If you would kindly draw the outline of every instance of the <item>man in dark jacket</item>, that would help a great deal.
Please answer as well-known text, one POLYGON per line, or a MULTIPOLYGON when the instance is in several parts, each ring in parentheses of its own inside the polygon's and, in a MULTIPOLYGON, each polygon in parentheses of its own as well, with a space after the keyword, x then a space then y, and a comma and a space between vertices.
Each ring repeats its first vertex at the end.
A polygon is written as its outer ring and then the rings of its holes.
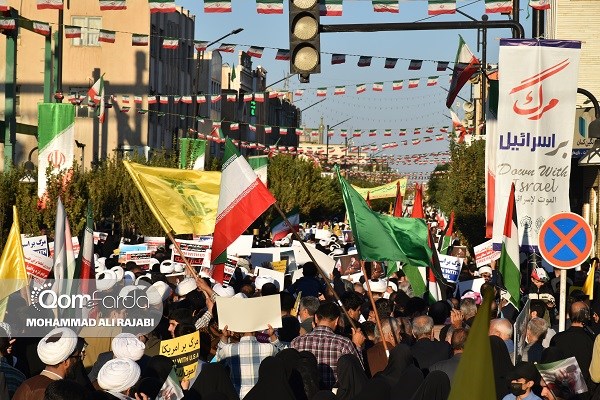
POLYGON ((412 355, 425 375, 429 372, 430 367, 437 362, 449 359, 452 353, 450 345, 446 342, 434 341, 433 332, 434 323, 432 318, 428 316, 419 316, 413 319, 412 333, 416 340, 411 349, 412 355))

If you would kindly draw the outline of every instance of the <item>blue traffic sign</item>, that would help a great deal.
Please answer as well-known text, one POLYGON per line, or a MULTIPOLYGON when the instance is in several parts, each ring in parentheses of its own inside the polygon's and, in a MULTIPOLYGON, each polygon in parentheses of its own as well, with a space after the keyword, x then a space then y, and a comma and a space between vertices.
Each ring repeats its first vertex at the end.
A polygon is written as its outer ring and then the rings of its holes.
POLYGON ((543 258, 550 264, 556 267, 566 269, 575 267, 586 261, 590 254, 592 249, 592 234, 591 229, 587 222, 580 216, 576 214, 567 212, 554 215, 544 222, 540 230, 539 236, 538 247, 543 258))

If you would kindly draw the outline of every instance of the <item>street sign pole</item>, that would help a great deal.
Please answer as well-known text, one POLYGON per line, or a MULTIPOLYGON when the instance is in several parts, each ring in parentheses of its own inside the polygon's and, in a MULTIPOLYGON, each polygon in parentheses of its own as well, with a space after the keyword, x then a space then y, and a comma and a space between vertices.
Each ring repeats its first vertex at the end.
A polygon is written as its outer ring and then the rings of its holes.
POLYGON ((563 332, 565 330, 566 310, 566 296, 567 270, 561 268, 560 273, 560 288, 559 319, 559 332, 563 332))

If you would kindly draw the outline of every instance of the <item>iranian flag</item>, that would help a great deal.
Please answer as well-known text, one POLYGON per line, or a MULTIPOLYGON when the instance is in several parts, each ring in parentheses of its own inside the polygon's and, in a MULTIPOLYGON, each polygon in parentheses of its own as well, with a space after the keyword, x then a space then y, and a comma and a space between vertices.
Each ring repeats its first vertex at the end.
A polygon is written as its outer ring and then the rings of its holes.
POLYGON ((61 0, 37 0, 37 8, 38 10, 47 9, 55 9, 62 10, 63 8, 63 1, 61 0))
POLYGON ((353 137, 361 137, 362 134, 362 130, 360 129, 355 129, 353 133, 353 137))
POLYGON ((50 27, 49 23, 42 22, 38 21, 33 21, 33 30, 37 33, 46 36, 50 34, 50 27))
POLYGON ((466 135, 466 129, 457 115, 453 110, 450 110, 451 118, 453 123, 454 131, 459 133, 458 134, 458 143, 463 143, 466 135))
MULTIPOLYGON (((79 287, 76 293, 82 295, 86 294, 91 295, 96 289, 95 281, 94 262, 94 239, 93 235, 94 225, 92 207, 92 203, 88 201, 86 217, 86 224, 84 230, 81 251, 79 252, 74 273, 74 278, 79 280, 79 287)), ((90 308, 85 307, 77 311, 79 315, 86 318, 90 315, 90 308)))
POLYGON ((500 0, 502 1, 494 0, 485 0, 485 13, 511 13, 512 9, 513 1, 511 0, 500 0))
POLYGON ((182 103, 187 104, 192 104, 193 100, 192 101, 192 96, 182 96, 181 101, 182 103))
POLYGON ((257 102, 263 103, 264 101, 264 93, 262 92, 258 93, 254 93, 254 100, 257 102))
POLYGON ((199 52, 202 52, 207 50, 207 45, 210 43, 207 41, 196 41, 195 39, 194 44, 195 50, 199 52))
POLYGON ((291 60, 290 59, 290 54, 289 50, 285 49, 278 49, 275 58, 276 60, 287 61, 291 60))
POLYGON ((334 136, 334 131, 333 129, 329 129, 327 133, 328 137, 330 137, 330 138, 334 136))
POLYGON ((220 101, 222 97, 219 93, 218 95, 211 95, 211 103, 216 103, 220 101))
POLYGON ((149 0, 150 13, 171 13, 177 11, 176 6, 174 1, 170 0, 149 0))
POLYGON ((327 88, 318 88, 316 92, 316 96, 319 97, 325 97, 327 94, 327 88))
POLYGON ((384 86, 383 82, 374 82, 372 88, 373 91, 377 91, 379 92, 383 91, 383 86, 384 86))
POLYGON ((377 130, 375 129, 371 129, 369 132, 368 136, 370 137, 374 137, 377 136, 377 130))
POLYGON ((263 54, 264 50, 264 47, 252 46, 250 46, 247 51, 247 55, 251 57, 257 58, 261 58, 263 54))
POLYGON ((345 54, 332 54, 331 63, 333 65, 341 64, 345 63, 345 54))
POLYGON ((348 134, 347 135, 347 130, 345 129, 341 129, 340 133, 340 137, 346 138, 348 134))
MULTIPOLYGON (((270 226, 271 228, 272 241, 274 242, 282 239, 292 232, 290 228, 281 217, 274 219, 270 226)), ((299 209, 295 208, 287 214, 286 212, 286 217, 294 228, 294 229, 298 230, 300 224, 300 220, 299 209)))
POLYGON ((231 4, 231 0, 204 0, 204 13, 222 13, 231 12, 232 10, 231 4))
POLYGON ((374 12, 379 12, 398 13, 399 11, 399 7, 398 0, 372 0, 372 1, 374 12))
POLYGON ((439 77, 437 76, 430 76, 429 78, 428 76, 427 86, 429 86, 429 87, 437 85, 439 77))
POLYGON ((360 56, 357 65, 359 67, 366 67, 371 65, 372 57, 370 56, 360 56))
POLYGON ((320 0, 320 16, 342 16, 343 7, 342 0, 320 0))
POLYGON ((458 94, 463 87, 473 74, 477 72, 479 67, 479 61, 473 54, 468 47, 463 38, 459 34, 459 45, 455 61, 455 64, 448 92, 446 103, 447 108, 451 108, 452 105, 458 94))
POLYGON ((283 0, 257 0, 257 13, 262 14, 283 14, 283 0))
POLYGON ((456 13, 456 0, 428 0, 428 15, 452 14, 456 13))
POLYGON ((100 5, 100 9, 101 11, 112 10, 123 10, 127 9, 126 2, 125 0, 99 0, 100 5))
POLYGON ((222 43, 218 49, 217 50, 217 51, 230 53, 234 53, 236 45, 234 44, 232 44, 222 43))
POLYGON ((235 131, 239 130, 239 123, 230 123, 230 131, 235 131))
POLYGON ((388 69, 392 69, 395 68, 396 64, 397 64, 398 58, 386 58, 385 61, 384 68, 388 69))
POLYGON ((510 295, 510 302, 519 310, 520 294, 520 285, 521 277, 519 260, 518 225, 517 212, 515 200, 515 185, 512 183, 508 202, 503 235, 500 259, 498 263, 499 267, 498 269, 503 279, 504 286, 510 295))
POLYGON ((357 94, 364 93, 366 90, 366 85, 364 84, 360 84, 356 85, 356 92, 357 94))
POLYGON ((179 159, 180 163, 179 168, 184 169, 198 170, 203 171, 204 169, 206 149, 206 141, 204 140, 189 138, 180 138, 180 155, 179 159))
MULTIPOLYGON (((239 153, 229 138, 227 138, 225 144, 220 190, 215 228, 213 238, 211 257, 212 264, 225 262, 222 256, 226 256, 226 249, 232 243, 264 212, 273 204, 276 200, 245 159, 239 153)), ((215 279, 219 278, 218 271, 212 275, 215 279)))
POLYGON ((53 290, 57 295, 64 294, 70 294, 76 267, 76 261, 73 249, 72 235, 68 218, 60 197, 57 203, 57 207, 55 223, 55 235, 54 248, 53 265, 54 283, 53 290))
POLYGON ((90 100, 98 107, 98 112, 99 122, 103 124, 105 117, 105 108, 104 91, 104 87, 103 74, 94 84, 88 91, 88 96, 90 100))
POLYGON ((10 8, 8 4, 7 0, 0 0, 0 12, 8 11, 10 8))
POLYGON ((550 5, 550 1, 548 0, 529 0, 529 6, 537 10, 547 10, 551 8, 550 5))
POLYGON ((137 104, 142 104, 143 100, 142 96, 134 96, 134 103, 137 104))
POLYGON ((392 130, 390 129, 385 129, 384 132, 384 136, 389 137, 393 136, 392 135, 392 130))
POLYGON ((248 162, 251 167, 263 183, 267 187, 267 182, 268 164, 269 156, 254 156, 248 158, 248 162))
POLYGON ((392 85, 392 89, 395 90, 401 90, 403 87, 403 81, 401 80, 395 80, 397 81, 393 81, 392 85))
POLYGON ((162 48, 167 49, 177 49, 179 46, 179 39, 175 38, 164 38, 163 41, 162 48))
POLYGON ((65 38, 70 39, 72 39, 81 38, 81 27, 79 26, 75 26, 65 25, 64 32, 65 30, 65 38))
POLYGON ((114 31, 101 29, 99 30, 99 34, 98 41, 101 42, 110 43, 114 43, 116 38, 116 32, 114 31))
POLYGON ((73 105, 68 103, 42 103, 38 105, 38 145, 39 149, 38 164, 38 195, 40 198, 45 194, 47 181, 46 174, 47 169, 50 167, 52 175, 66 169, 71 168, 74 158, 74 133, 75 109, 73 105))
POLYGON ((226 101, 229 102, 236 102, 237 100, 237 95, 235 94, 227 94, 226 97, 226 101))
POLYGON ((410 79, 409 81, 408 88, 417 88, 419 84, 420 78, 416 78, 414 79, 410 79))

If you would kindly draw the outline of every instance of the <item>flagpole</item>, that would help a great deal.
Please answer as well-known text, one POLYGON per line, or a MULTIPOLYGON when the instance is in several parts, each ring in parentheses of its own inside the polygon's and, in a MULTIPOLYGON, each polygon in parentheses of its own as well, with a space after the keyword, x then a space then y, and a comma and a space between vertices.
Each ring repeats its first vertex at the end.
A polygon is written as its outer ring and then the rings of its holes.
POLYGON ((332 287, 332 291, 336 300, 342 309, 352 327, 356 329, 357 327, 353 320, 349 315, 347 311, 343 305, 338 295, 331 284, 330 280, 321 269, 318 264, 314 257, 307 247, 303 240, 300 237, 298 233, 285 214, 279 206, 278 202, 275 202, 273 205, 283 219, 286 224, 290 229, 294 238, 299 241, 301 245, 306 252, 313 263, 317 266, 317 270, 328 286, 332 287))
POLYGON ((195 279, 199 277, 197 273, 183 253, 178 243, 175 239, 173 234, 172 231, 166 231, 167 235, 169 239, 173 244, 175 248, 183 260, 186 267, 191 276, 195 279))
MULTIPOLYGON (((367 289, 368 296, 370 300, 375 316, 376 324, 378 329, 380 333, 380 337, 381 337, 385 353, 389 358, 389 353, 386 341, 383 337, 383 332, 378 312, 377 311, 375 302, 373 297, 372 292, 370 287, 369 278, 366 273, 363 259, 360 263, 363 276, 365 277, 365 281, 367 289)), ((393 327, 390 323, 390 329, 393 329, 393 327)), ((395 338, 395 333, 394 336, 395 338)))

